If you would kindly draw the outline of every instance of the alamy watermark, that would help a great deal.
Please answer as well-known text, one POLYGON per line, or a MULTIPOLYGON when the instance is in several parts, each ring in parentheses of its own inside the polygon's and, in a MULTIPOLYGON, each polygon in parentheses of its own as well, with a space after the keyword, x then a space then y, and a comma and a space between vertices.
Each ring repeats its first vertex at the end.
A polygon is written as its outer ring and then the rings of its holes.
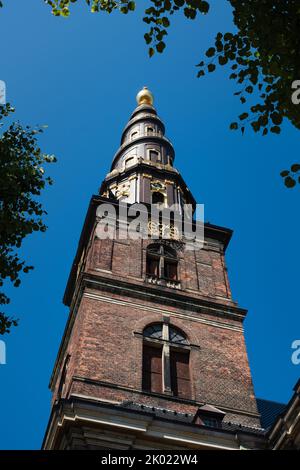
POLYGON ((0 105, 5 105, 6 103, 6 85, 4 81, 2 80, 0 80, 0 105))
MULTIPOLYGON (((0 80, 0 105, 5 105, 6 103, 6 85, 4 81, 2 80, 0 80)), ((2 340, 0 340, 0 365, 5 365, 6 363, 6 345, 4 341, 2 340)))
POLYGON ((2 340, 0 340, 0 365, 5 365, 6 363, 6 345, 4 341, 2 340))
POLYGON ((118 215, 114 204, 104 203, 99 205, 97 209, 97 221, 96 234, 99 239, 130 239, 134 240, 143 239, 167 239, 184 241, 186 250, 199 250, 203 248, 204 242, 204 204, 197 204, 196 209, 197 220, 193 220, 193 208, 189 203, 182 206, 176 204, 164 208, 152 203, 150 211, 146 205, 139 203, 128 205, 122 201, 118 205, 118 215))
POLYGON ((291 360, 294 365, 299 365, 300 363, 300 340, 294 340, 292 343, 291 348, 294 350, 291 357, 291 360))
POLYGON ((294 105, 299 105, 300 103, 300 80, 295 80, 294 82, 293 80, 291 87, 294 91, 291 96, 291 100, 294 105))

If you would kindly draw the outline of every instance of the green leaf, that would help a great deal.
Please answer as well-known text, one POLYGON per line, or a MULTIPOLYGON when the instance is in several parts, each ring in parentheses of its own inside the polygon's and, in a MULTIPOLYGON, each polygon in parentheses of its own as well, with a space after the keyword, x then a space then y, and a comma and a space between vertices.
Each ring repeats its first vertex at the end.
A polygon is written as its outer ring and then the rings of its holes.
POLYGON ((174 2, 178 7, 182 7, 184 4, 185 3, 184 0, 174 0, 174 2))
POLYGON ((257 121, 255 121, 251 123, 251 125, 254 131, 257 132, 259 131, 261 126, 259 122, 257 121))
POLYGON ((162 53, 166 46, 164 42, 162 41, 160 41, 156 46, 156 48, 157 52, 162 53))
POLYGON ((287 176, 284 181, 285 184, 287 188, 293 188, 296 184, 296 183, 295 179, 289 176, 287 176))
POLYGON ((199 9, 200 9, 200 10, 203 14, 207 14, 208 12, 210 7, 208 2, 206 1, 201 1, 199 9))
POLYGON ((128 4, 128 10, 133 11, 135 10, 136 5, 134 1, 130 1, 128 4))
POLYGON ((229 59, 225 56, 219 56, 218 61, 219 59, 219 64, 222 65, 223 65, 227 64, 228 60, 229 59))
POLYGON ((246 112, 245 112, 243 113, 239 116, 239 118, 240 120, 244 120, 250 115, 246 112))
POLYGON ((277 112, 275 112, 271 114, 271 118, 274 124, 279 125, 281 124, 283 119, 281 115, 277 112))
POLYGON ((154 55, 155 51, 154 52, 154 48, 150 47, 152 48, 149 48, 148 53, 150 58, 154 55))
POLYGON ((224 38, 225 41, 229 41, 233 38, 233 34, 228 32, 229 33, 225 33, 224 38))
POLYGON ((151 34, 146 33, 144 36, 146 43, 149 44, 151 43, 152 39, 150 35, 151 34))
POLYGON ((216 51, 214 47, 209 48, 206 52, 206 56, 208 57, 210 57, 214 56, 214 55, 216 51))
POLYGON ((291 171, 295 173, 300 171, 300 164, 293 164, 291 167, 291 171))
POLYGON ((168 27, 170 26, 170 22, 168 18, 167 17, 163 17, 162 19, 162 23, 164 27, 168 27))

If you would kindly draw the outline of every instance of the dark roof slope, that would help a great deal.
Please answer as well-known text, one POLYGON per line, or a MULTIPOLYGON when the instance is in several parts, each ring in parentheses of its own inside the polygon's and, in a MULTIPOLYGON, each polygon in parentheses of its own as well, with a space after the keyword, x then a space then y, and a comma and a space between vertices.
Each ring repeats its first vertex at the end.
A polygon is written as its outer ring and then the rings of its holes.
POLYGON ((263 399, 261 399, 257 398, 257 402, 258 410, 261 415, 261 424, 264 429, 267 429, 272 426, 272 425, 280 414, 285 410, 286 406, 285 404, 280 403, 263 399))
MULTIPOLYGON (((174 422, 179 422, 182 424, 190 425, 194 425, 193 421, 194 415, 189 413, 176 412, 176 411, 161 408, 132 402, 133 401, 125 401, 119 405, 120 408, 124 408, 131 411, 136 412, 142 413, 149 414, 157 418, 174 422)), ((216 428, 213 426, 203 424, 203 427, 209 427, 220 430, 235 433, 240 432, 244 432, 249 434, 264 435, 265 431, 263 429, 259 428, 243 426, 235 423, 221 421, 219 425, 216 428)))

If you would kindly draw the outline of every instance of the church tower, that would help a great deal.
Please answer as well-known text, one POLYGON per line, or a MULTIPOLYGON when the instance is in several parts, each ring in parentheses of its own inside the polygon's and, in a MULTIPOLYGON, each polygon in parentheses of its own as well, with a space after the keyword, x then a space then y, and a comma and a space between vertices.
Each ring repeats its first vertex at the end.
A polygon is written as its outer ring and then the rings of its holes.
MULTIPOLYGON (((71 309, 50 382, 53 395, 52 409, 43 445, 44 449, 248 449, 264 447, 264 440, 251 379, 244 339, 243 324, 246 312, 232 300, 225 263, 225 253, 233 231, 226 228, 204 223, 204 246, 198 250, 186 250, 186 239, 176 232, 174 225, 152 224, 149 238, 100 239, 97 232, 98 207, 107 202, 119 213, 119 206, 133 207, 138 203, 163 209, 176 204, 182 214, 187 203, 195 209, 196 202, 179 172, 174 166, 175 154, 172 143, 165 136, 165 126, 157 114, 150 91, 146 87, 137 94, 137 106, 124 129, 120 146, 113 159, 111 168, 100 188, 99 193, 91 198, 63 301, 71 309)), ((121 225, 118 219, 116 233, 121 225)))

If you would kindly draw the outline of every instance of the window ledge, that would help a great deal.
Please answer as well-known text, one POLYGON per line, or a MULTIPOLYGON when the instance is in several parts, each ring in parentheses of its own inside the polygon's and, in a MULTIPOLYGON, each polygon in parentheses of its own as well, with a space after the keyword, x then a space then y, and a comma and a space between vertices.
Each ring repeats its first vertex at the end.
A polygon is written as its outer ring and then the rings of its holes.
POLYGON ((156 277, 158 276, 146 274, 145 281, 151 284, 177 289, 181 289, 181 282, 177 280, 172 280, 161 278, 156 277))

